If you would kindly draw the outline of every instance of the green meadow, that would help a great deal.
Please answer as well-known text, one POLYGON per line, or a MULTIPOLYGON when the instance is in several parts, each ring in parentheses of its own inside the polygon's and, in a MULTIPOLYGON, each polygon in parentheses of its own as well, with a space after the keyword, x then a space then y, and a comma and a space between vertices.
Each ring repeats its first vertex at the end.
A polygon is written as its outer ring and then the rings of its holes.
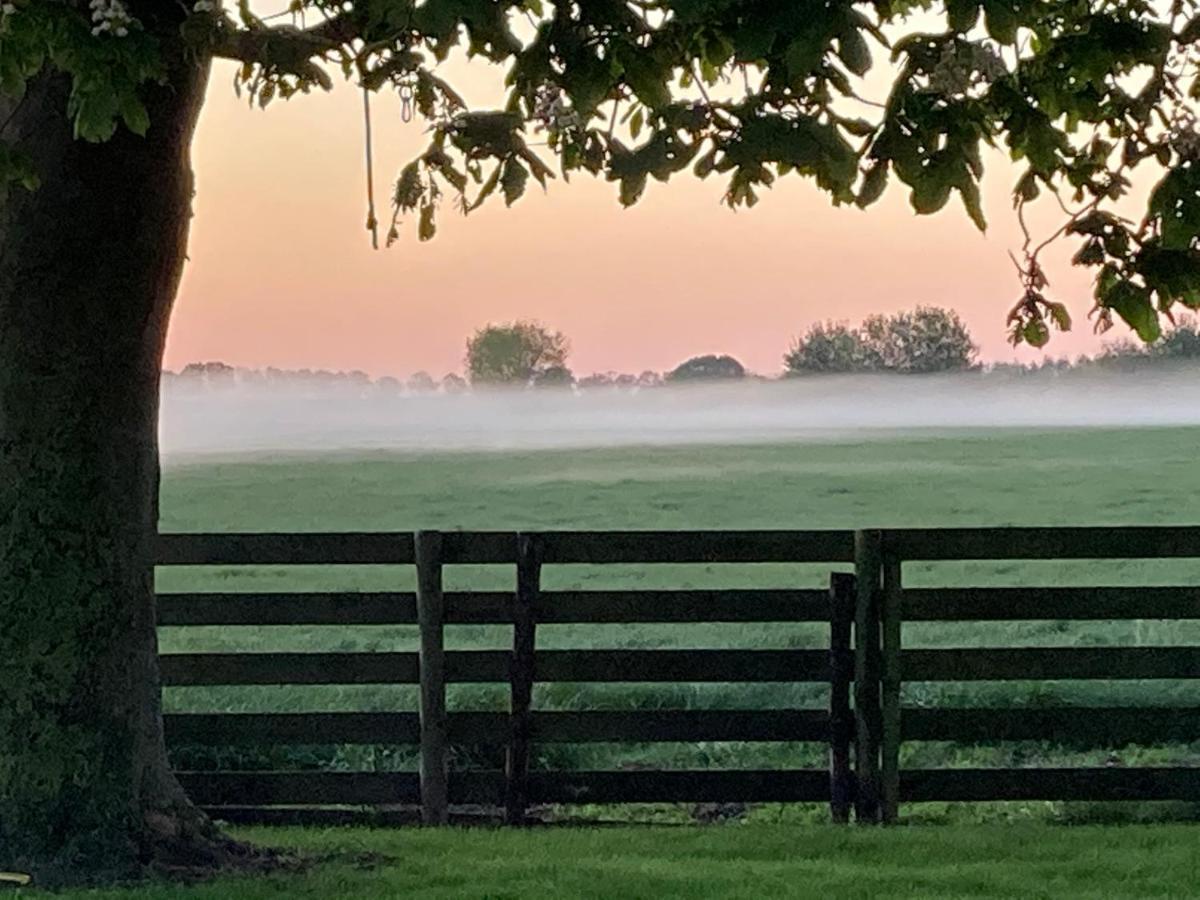
MULTIPOLYGON (((162 531, 301 531, 453 529, 796 529, 941 526, 1185 524, 1200 521, 1200 428, 1084 429, 866 433, 861 438, 799 443, 494 452, 385 453, 169 459, 162 485, 162 531)), ((1046 622, 906 625, 904 644, 916 647, 1200 644, 1200 622, 1046 622)), ((905 582, 915 586, 1200 584, 1200 561, 1128 561, 923 564, 905 566, 905 582)), ((539 686, 534 702, 541 708, 687 708, 820 707, 827 701, 820 685, 553 685, 539 686)), ((701 625, 543 626, 537 636, 542 648, 821 647, 828 638, 824 625, 701 625)), ((550 589, 821 586, 828 583, 829 566, 547 566, 542 582, 550 589)), ((905 702, 1004 705, 1076 703, 1196 704, 1196 682, 906 684, 905 702)), ((168 688, 167 711, 415 710, 415 692, 404 686, 168 688)), ((163 652, 302 650, 415 650, 413 627, 163 628, 163 652)), ((712 744, 542 747, 536 765, 560 767, 608 767, 633 763, 680 766, 824 765, 821 746, 712 744)), ((410 590, 414 577, 409 567, 160 569, 159 590, 410 590)), ((1199 744, 1130 748, 905 744, 905 761, 915 765, 1073 764, 1108 759, 1114 751, 1124 763, 1200 762, 1199 744)), ((394 748, 265 749, 220 757, 222 765, 410 768, 411 752, 394 748)), ((513 571, 503 567, 450 567, 446 588, 507 589, 513 585, 513 571)), ((446 637, 451 648, 504 648, 511 638, 504 627, 451 626, 446 637)), ((506 701, 504 686, 464 685, 451 687, 451 709, 500 709, 506 701)), ((192 768, 215 764, 210 751, 180 748, 178 763, 192 768)), ((460 765, 495 765, 486 752, 463 747, 460 765)))

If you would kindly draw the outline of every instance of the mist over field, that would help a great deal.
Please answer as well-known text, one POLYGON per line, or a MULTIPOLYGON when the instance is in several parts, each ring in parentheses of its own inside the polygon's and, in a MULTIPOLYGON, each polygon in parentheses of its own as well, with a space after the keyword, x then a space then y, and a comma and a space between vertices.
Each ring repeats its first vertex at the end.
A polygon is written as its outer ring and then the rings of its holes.
POLYGON ((553 449, 615 446, 764 443, 878 437, 909 431, 1003 428, 1138 427, 1200 424, 1200 369, 1180 368, 1137 372, 1071 372, 1024 375, 974 373, 942 376, 836 376, 643 389, 635 392, 601 389, 573 393, 569 390, 503 391, 457 394, 389 395, 367 384, 308 388, 301 385, 168 386, 164 391, 160 431, 163 451, 169 461, 196 455, 286 453, 370 450, 428 451, 553 449))

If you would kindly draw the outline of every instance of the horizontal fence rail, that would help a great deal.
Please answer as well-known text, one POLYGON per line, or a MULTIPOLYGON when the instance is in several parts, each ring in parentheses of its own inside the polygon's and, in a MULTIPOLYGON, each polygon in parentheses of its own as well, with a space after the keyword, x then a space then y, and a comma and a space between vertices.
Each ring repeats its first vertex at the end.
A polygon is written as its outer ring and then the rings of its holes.
POLYGON ((412 626, 415 651, 170 653, 161 656, 162 683, 171 688, 285 685, 407 685, 418 689, 420 708, 370 712, 171 713, 164 717, 169 744, 180 747, 411 746, 420 764, 414 772, 254 771, 184 771, 179 777, 198 804, 231 821, 342 823, 364 812, 393 823, 458 821, 467 806, 495 807, 507 822, 524 823, 531 806, 563 804, 829 802, 833 820, 893 821, 907 802, 1009 800, 1200 800, 1200 767, 906 769, 899 762, 905 740, 972 744, 1029 740, 1082 749, 1200 741, 1200 706, 910 706, 901 702, 905 683, 1200 680, 1200 646, 1061 646, 912 649, 902 646, 905 623, 1143 620, 1200 621, 1200 586, 1102 587, 909 587, 902 582, 905 562, 1200 558, 1200 527, 901 529, 881 531, 514 532, 239 534, 162 534, 159 539, 159 566, 415 566, 417 591, 159 593, 158 622, 162 627, 412 626), (820 743, 829 747, 829 769, 544 771, 532 765, 537 745, 692 743, 820 743), (538 709, 532 701, 537 684, 802 684, 826 686, 829 701, 823 709, 538 709), (548 565, 760 564, 822 564, 834 572, 830 589, 543 590, 539 574, 548 565), (817 649, 538 649, 537 630, 546 625, 688 624, 813 623, 829 625, 829 646, 817 649), (442 570, 456 565, 511 565, 519 576, 513 591, 442 591, 442 570), (511 696, 504 710, 446 710, 447 684, 507 684, 511 696), (443 629, 461 624, 511 628, 511 650, 446 650, 443 629), (452 769, 454 747, 503 750, 503 769, 452 769))

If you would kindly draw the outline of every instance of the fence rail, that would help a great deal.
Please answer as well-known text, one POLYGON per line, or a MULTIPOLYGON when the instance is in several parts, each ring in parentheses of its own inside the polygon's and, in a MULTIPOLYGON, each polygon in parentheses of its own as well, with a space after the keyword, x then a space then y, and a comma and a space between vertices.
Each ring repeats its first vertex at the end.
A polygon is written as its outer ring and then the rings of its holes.
POLYGON ((516 824, 537 804, 664 802, 828 802, 834 820, 893 821, 902 802, 1002 800, 1200 800, 1200 768, 903 769, 899 760, 905 741, 1040 741, 1091 746, 1200 740, 1200 706, 991 708, 913 707, 902 703, 903 685, 918 682, 1200 679, 1200 646, 904 648, 904 623, 1200 619, 1200 586, 1108 587, 906 587, 905 563, 964 560, 1068 560, 1200 558, 1200 527, 904 529, 883 531, 499 532, 284 534, 162 534, 159 566, 319 565, 416 567, 418 590, 407 592, 160 593, 160 626, 416 625, 419 649, 404 652, 176 653, 162 656, 163 683, 170 687, 245 685, 415 685, 420 695, 416 710, 377 712, 174 713, 164 718, 171 745, 413 745, 418 748, 418 772, 182 772, 184 785, 210 812, 239 821, 342 821, 361 807, 408 822, 417 806, 424 822, 446 822, 461 804, 491 804, 516 824), (823 743, 829 750, 828 769, 544 771, 531 765, 538 744, 721 742, 823 743), (829 702, 823 709, 737 709, 539 710, 531 702, 536 684, 559 683, 738 683, 827 685, 829 702), (540 574, 546 565, 818 563, 834 569, 830 589, 542 590, 540 574), (544 624, 825 623, 830 641, 824 649, 538 649, 537 632, 544 624), (443 569, 461 565, 513 565, 517 577, 514 591, 443 591, 443 569), (508 684, 508 710, 447 711, 447 684, 508 684), (511 627, 509 650, 445 650, 444 629, 452 624, 511 627), (502 771, 450 771, 450 758, 456 745, 503 748, 502 771))

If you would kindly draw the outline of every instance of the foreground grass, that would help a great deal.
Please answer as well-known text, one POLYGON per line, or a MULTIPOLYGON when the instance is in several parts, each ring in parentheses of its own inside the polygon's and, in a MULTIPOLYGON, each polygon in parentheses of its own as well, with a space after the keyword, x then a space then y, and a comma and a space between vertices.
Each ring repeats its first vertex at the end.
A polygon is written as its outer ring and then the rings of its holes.
POLYGON ((705 828, 630 828, 515 831, 415 830, 246 830, 240 835, 261 844, 285 848, 321 860, 303 874, 253 878, 226 878, 190 887, 163 884, 60 896, 138 900, 256 898, 420 897, 425 898, 573 898, 952 897, 1093 898, 1192 897, 1200 890, 1200 828, 1183 826, 1065 827, 1042 826, 904 827, 889 830, 748 825, 705 828))

